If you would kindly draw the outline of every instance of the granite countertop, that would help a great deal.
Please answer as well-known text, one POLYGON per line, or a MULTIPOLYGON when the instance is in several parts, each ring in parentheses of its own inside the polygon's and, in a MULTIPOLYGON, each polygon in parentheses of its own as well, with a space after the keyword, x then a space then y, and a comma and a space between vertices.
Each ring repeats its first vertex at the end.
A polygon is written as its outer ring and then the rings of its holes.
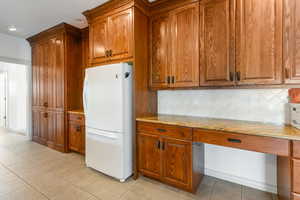
POLYGON ((78 109, 74 110, 68 111, 68 113, 75 114, 80 114, 84 115, 84 111, 81 109, 78 109))
POLYGON ((233 120, 221 119, 198 117, 185 116, 169 115, 156 115, 158 116, 138 118, 137 117, 136 121, 156 123, 181 126, 193 128, 197 128, 211 130, 215 130, 234 133, 244 134, 251 135, 264 136, 277 138, 293 140, 300 140, 300 130, 295 128, 291 126, 284 125, 280 125, 269 123, 264 123, 247 121, 233 120))

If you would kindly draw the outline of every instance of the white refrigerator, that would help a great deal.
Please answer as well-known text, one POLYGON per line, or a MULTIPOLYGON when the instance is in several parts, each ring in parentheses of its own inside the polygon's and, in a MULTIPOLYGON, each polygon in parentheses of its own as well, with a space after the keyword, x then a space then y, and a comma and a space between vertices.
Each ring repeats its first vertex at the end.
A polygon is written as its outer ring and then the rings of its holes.
POLYGON ((86 69, 83 94, 86 132, 86 164, 87 166, 117 179, 123 182, 132 174, 132 67, 126 63, 120 63, 118 64, 114 64, 90 68, 86 69))

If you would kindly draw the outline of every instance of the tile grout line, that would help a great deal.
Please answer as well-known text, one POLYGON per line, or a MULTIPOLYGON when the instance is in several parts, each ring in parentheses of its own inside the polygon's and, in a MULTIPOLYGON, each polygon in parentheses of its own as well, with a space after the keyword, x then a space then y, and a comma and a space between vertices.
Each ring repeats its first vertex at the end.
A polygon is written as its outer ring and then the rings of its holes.
POLYGON ((35 191, 39 193, 47 199, 50 200, 50 198, 44 194, 44 193, 40 191, 35 187, 26 181, 26 180, 19 176, 19 175, 9 168, 2 163, 0 162, 1 165, 6 169, 13 174, 23 182, 35 191))

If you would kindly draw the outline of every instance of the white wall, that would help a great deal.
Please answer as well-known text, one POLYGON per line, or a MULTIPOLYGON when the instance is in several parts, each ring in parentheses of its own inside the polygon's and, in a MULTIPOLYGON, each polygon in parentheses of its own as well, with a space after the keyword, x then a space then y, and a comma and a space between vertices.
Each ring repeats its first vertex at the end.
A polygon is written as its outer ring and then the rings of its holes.
POLYGON ((31 60, 31 49, 29 43, 24 39, 15 37, 0 33, 0 60, 1 58, 16 59, 26 61, 28 61, 27 62, 31 60))
MULTIPOLYGON (((282 124, 288 122, 287 106, 288 100, 288 89, 225 89, 223 90, 196 90, 174 91, 158 91, 158 113, 165 114, 185 115, 231 119, 267 122, 282 124)), ((256 188, 276 193, 276 156, 271 155, 234 149, 205 144, 205 172, 206 174, 230 181, 256 188)))

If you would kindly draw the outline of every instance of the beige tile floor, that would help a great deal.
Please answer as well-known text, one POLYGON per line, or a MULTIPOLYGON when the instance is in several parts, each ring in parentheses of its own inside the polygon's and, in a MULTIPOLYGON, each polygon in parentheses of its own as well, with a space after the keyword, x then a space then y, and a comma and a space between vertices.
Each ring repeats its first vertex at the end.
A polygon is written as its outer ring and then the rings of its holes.
POLYGON ((125 183, 121 183, 102 174, 85 167, 83 156, 73 153, 67 154, 63 154, 27 140, 23 136, 16 134, 0 130, 0 200, 45 200, 49 199, 54 200, 276 200, 275 195, 220 180, 210 177, 205 177, 196 194, 191 194, 143 177, 141 177, 136 181, 130 180, 125 183))

